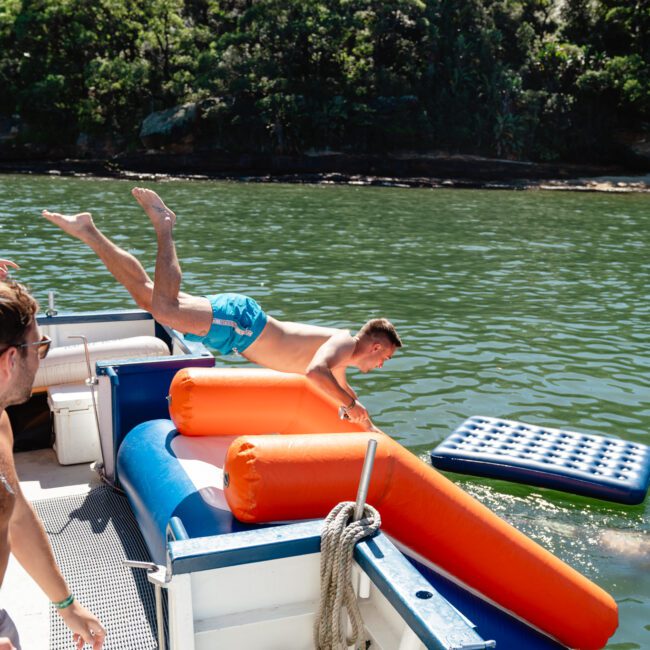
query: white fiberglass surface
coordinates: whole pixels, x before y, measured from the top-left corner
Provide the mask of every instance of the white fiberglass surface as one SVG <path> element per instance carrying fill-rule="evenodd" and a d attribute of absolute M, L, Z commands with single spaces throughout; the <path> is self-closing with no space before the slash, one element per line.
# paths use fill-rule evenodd
<path fill-rule="evenodd" d="M 172 439 L 171 448 L 179 463 L 203 500 L 210 506 L 224 510 L 229 510 L 223 491 L 223 466 L 229 445 L 236 436 L 192 437 L 180 435 Z"/>

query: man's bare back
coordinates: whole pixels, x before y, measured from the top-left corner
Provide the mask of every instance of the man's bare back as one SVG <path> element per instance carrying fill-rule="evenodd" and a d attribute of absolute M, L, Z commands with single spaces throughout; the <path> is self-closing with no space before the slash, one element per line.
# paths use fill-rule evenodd
<path fill-rule="evenodd" d="M 324 327 L 287 321 L 281 321 L 269 316 L 266 326 L 258 338 L 246 350 L 242 355 L 249 360 L 265 367 L 279 371 L 306 374 L 308 367 L 317 351 L 325 342 L 333 338 L 350 341 L 354 340 L 348 330 Z"/>

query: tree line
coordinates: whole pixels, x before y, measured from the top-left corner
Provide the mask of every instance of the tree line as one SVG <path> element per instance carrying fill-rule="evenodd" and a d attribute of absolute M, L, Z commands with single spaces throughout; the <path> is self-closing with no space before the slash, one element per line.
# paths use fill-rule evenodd
<path fill-rule="evenodd" d="M 606 160 L 621 131 L 644 132 L 650 118 L 650 2 L 640 0 L 2 0 L 0 14 L 0 115 L 19 115 L 26 125 L 19 135 L 23 140 L 48 144 L 75 143 L 80 136 L 117 138 L 125 150 L 139 147 L 139 126 L 149 113 L 189 102 L 199 102 L 201 146 L 236 152 L 295 153 L 311 149 L 374 153 L 398 150 L 442 150 L 532 160 Z"/>

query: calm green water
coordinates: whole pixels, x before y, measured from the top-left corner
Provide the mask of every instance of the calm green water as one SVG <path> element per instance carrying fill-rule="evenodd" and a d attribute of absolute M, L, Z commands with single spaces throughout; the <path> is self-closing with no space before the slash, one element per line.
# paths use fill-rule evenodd
<path fill-rule="evenodd" d="M 175 181 L 153 186 L 180 217 L 176 232 L 186 291 L 200 293 L 228 290 L 249 293 L 276 317 L 355 329 L 371 316 L 387 315 L 397 326 L 406 346 L 383 369 L 365 376 L 352 373 L 350 378 L 378 425 L 422 456 L 472 414 L 495 416 L 650 443 L 650 288 L 650 197 L 642 195 L 604 195 L 577 193 L 472 191 L 269 185 Z M 42 208 L 71 212 L 90 210 L 105 233 L 138 257 L 151 272 L 155 258 L 155 242 L 149 222 L 129 195 L 131 182 L 42 177 L 0 176 L 0 256 L 16 260 L 23 267 L 18 275 L 46 305 L 47 290 L 56 289 L 59 311 L 132 306 L 128 295 L 83 246 L 38 217 Z M 627 507 L 495 481 L 454 477 L 465 489 L 613 594 L 620 606 L 621 626 L 608 648 L 650 648 L 650 506 Z"/>

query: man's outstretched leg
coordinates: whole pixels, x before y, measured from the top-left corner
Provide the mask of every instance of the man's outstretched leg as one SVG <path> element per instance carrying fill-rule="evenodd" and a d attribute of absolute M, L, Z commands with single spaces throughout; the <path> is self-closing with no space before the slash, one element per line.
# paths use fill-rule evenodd
<path fill-rule="evenodd" d="M 139 307 L 151 313 L 153 300 L 153 282 L 137 259 L 132 255 L 119 247 L 101 233 L 94 223 L 91 214 L 86 212 L 71 216 L 51 212 L 44 210 L 42 215 L 67 233 L 77 238 L 87 245 L 98 255 L 109 271 L 129 292 Z"/>
<path fill-rule="evenodd" d="M 156 293 L 154 284 L 140 263 L 135 257 L 112 242 L 95 226 L 91 214 L 87 212 L 69 216 L 44 210 L 43 216 L 69 234 L 77 238 L 87 245 L 98 255 L 109 271 L 129 292 L 139 307 L 151 313 L 160 322 L 186 333 L 205 334 L 210 329 L 212 314 L 210 303 L 206 298 L 196 298 L 180 292 L 180 271 L 171 234 L 171 227 L 175 221 L 175 215 L 167 209 L 154 192 L 137 188 L 132 192 L 154 223 L 159 242 L 164 248 L 157 253 L 156 277 L 161 279 L 161 285 Z M 161 209 L 166 211 L 172 221 L 166 234 L 164 227 L 159 230 L 157 220 Z"/>
<path fill-rule="evenodd" d="M 181 279 L 182 275 L 173 239 L 173 229 L 177 216 L 167 207 L 156 193 L 144 188 L 133 188 L 132 193 L 153 224 L 158 242 L 158 247 L 152 298 L 152 312 L 157 320 L 182 332 L 204 335 L 210 330 L 212 319 L 212 307 L 210 301 L 203 297 L 195 297 L 180 291 Z"/>

